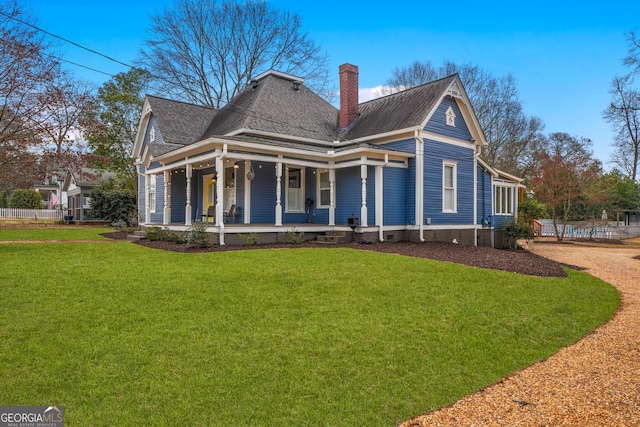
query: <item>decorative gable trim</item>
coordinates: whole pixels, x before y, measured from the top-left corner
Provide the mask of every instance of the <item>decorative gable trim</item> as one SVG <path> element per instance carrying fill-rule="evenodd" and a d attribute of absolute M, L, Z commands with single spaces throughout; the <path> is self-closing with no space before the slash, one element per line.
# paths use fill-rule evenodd
<path fill-rule="evenodd" d="M 452 107 L 450 105 L 449 107 L 445 113 L 446 123 L 447 126 L 455 127 L 455 122 L 456 116 L 454 111 Z"/>
<path fill-rule="evenodd" d="M 446 91 L 446 94 L 454 98 L 460 99 L 464 101 L 463 93 L 464 93 L 457 81 L 454 81 L 449 87 Z"/>

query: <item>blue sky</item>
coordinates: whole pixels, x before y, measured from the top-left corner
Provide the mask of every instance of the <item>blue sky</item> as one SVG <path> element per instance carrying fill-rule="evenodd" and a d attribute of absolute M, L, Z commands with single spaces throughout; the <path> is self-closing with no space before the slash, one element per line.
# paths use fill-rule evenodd
<path fill-rule="evenodd" d="M 560 131 L 592 139 L 595 156 L 606 163 L 611 155 L 610 142 L 614 134 L 600 114 L 610 102 L 609 87 L 611 79 L 626 72 L 620 61 L 628 51 L 623 32 L 640 29 L 640 1 L 624 0 L 614 2 L 556 1 L 519 2 L 509 1 L 475 2 L 465 1 L 346 1 L 328 0 L 318 1 L 268 0 L 275 7 L 299 14 L 303 19 L 303 30 L 328 53 L 331 69 L 337 71 L 339 65 L 346 62 L 359 66 L 359 85 L 365 97 L 368 89 L 384 84 L 393 68 L 407 65 L 416 60 L 430 61 L 437 66 L 445 60 L 474 63 L 498 77 L 510 73 L 516 78 L 526 114 L 540 117 L 546 124 L 545 133 Z M 149 16 L 164 7 L 172 5 L 172 0 L 111 0 L 107 2 L 88 2 L 84 0 L 31 0 L 32 10 L 42 28 L 126 63 L 132 63 L 142 46 L 150 20 Z M 111 73 L 126 71 L 125 67 L 64 43 L 61 50 L 65 59 Z M 69 65 L 79 76 L 100 84 L 110 77 Z"/>

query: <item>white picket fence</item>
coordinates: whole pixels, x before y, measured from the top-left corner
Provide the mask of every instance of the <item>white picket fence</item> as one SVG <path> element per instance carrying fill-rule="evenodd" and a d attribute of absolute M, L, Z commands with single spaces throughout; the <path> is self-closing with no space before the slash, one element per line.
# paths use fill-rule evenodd
<path fill-rule="evenodd" d="M 41 209 L 28 209 L 6 208 L 0 208 L 0 218 L 11 218 L 34 219 L 50 219 L 59 220 L 63 218 L 63 213 L 61 210 Z"/>

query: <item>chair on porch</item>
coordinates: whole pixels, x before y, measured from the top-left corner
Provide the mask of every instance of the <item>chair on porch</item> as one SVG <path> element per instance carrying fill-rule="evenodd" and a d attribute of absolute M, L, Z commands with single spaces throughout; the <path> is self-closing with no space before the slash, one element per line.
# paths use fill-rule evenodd
<path fill-rule="evenodd" d="M 231 206 L 229 210 L 226 214 L 226 221 L 224 222 L 231 223 L 235 223 L 236 221 L 236 217 L 239 216 L 240 212 L 240 208 L 235 205 L 236 204 L 232 205 Z"/>
<path fill-rule="evenodd" d="M 213 223 L 214 221 L 215 223 L 215 206 L 212 205 L 208 207 L 207 210 L 206 214 L 203 214 L 202 217 L 202 221 L 205 222 L 209 222 L 209 218 L 211 218 Z"/>

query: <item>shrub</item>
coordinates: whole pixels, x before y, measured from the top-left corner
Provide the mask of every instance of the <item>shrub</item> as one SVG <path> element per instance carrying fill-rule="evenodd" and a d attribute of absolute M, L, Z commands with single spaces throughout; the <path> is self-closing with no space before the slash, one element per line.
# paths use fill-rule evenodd
<path fill-rule="evenodd" d="M 504 235 L 508 242 L 511 249 L 517 248 L 517 240 L 522 239 L 530 240 L 533 236 L 530 224 L 524 220 L 520 219 L 518 220 L 514 219 L 505 227 L 504 231 Z"/>
<path fill-rule="evenodd" d="M 199 247 L 203 248 L 211 246 L 211 234 L 206 231 L 207 227 L 207 224 L 201 221 L 193 221 L 192 223 L 183 237 L 184 242 L 190 246 Z"/>
<path fill-rule="evenodd" d="M 167 228 L 156 227 L 152 227 L 147 229 L 145 234 L 148 239 L 152 241 L 163 241 L 176 242 L 180 243 L 183 239 L 175 233 L 171 231 Z"/>
<path fill-rule="evenodd" d="M 253 246 L 257 244 L 259 239 L 259 234 L 255 232 L 253 232 L 246 235 L 244 235 L 239 233 L 238 236 L 243 239 L 244 239 L 244 245 L 247 246 Z"/>
<path fill-rule="evenodd" d="M 294 244 L 298 244 L 302 242 L 303 240 L 304 232 L 297 232 L 297 228 L 293 227 L 291 229 L 287 231 L 285 235 L 287 243 Z"/>
<path fill-rule="evenodd" d="M 128 223 L 134 215 L 135 210 L 137 209 L 136 202 L 136 193 L 131 190 L 114 188 L 102 185 L 93 189 L 90 194 L 91 200 L 91 206 L 94 216 L 103 219 L 109 220 L 113 222 L 124 221 Z"/>
<path fill-rule="evenodd" d="M 118 231 L 128 231 L 128 226 L 127 221 L 122 220 L 118 220 L 111 223 L 112 228 L 113 227 Z"/>
<path fill-rule="evenodd" d="M 36 191 L 32 189 L 27 190 L 23 189 L 16 189 L 12 194 L 9 203 L 9 208 L 28 209 L 42 209 L 42 200 L 40 194 Z"/>

